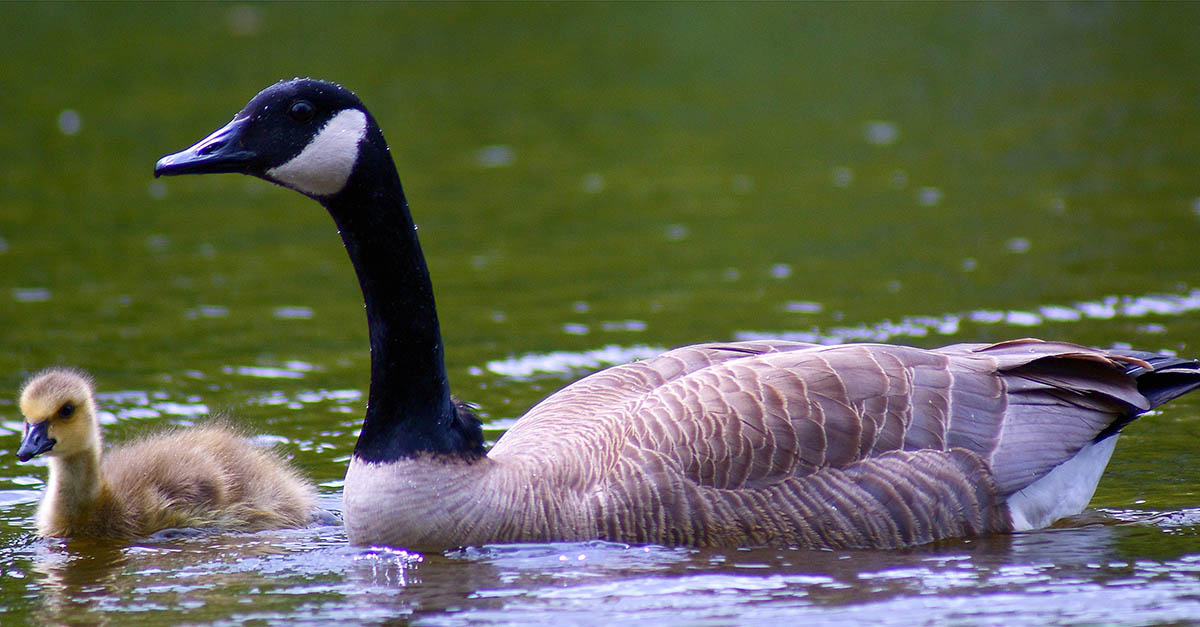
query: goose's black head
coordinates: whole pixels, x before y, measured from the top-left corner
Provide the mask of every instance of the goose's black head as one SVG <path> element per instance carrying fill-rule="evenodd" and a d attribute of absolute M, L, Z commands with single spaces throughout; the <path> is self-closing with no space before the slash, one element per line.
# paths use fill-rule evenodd
<path fill-rule="evenodd" d="M 226 125 L 184 151 L 164 156 L 155 165 L 155 176 L 214 173 L 238 173 L 256 176 L 295 190 L 318 200 L 336 195 L 344 188 L 361 156 L 363 146 L 378 129 L 360 100 L 348 90 L 336 84 L 309 79 L 295 79 L 277 83 L 261 91 Z"/>

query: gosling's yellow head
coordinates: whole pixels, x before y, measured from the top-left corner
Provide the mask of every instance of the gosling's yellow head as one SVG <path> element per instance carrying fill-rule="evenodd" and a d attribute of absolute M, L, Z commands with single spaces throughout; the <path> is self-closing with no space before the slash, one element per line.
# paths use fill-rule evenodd
<path fill-rule="evenodd" d="M 24 434 L 17 454 L 19 461 L 26 461 L 38 455 L 67 457 L 86 450 L 99 450 L 99 429 L 95 414 L 94 394 L 91 379 L 84 373 L 66 368 L 52 368 L 34 375 L 22 386 L 19 403 L 25 422 Z"/>

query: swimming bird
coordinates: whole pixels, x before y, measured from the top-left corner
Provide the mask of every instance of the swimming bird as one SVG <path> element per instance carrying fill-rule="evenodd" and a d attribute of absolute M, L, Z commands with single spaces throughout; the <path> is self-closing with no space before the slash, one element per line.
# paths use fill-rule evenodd
<path fill-rule="evenodd" d="M 306 78 L 269 85 L 227 123 L 191 147 L 158 160 L 154 174 L 243 173 L 293 189 L 321 203 L 333 218 L 356 272 L 365 302 L 371 352 L 371 376 L 366 415 L 347 470 L 343 514 L 351 543 L 433 549 L 501 542 L 592 540 L 703 546 L 900 547 L 967 535 L 1035 529 L 1081 511 L 1089 502 L 1122 428 L 1135 417 L 1200 385 L 1200 364 L 1185 359 L 1027 339 L 991 344 L 960 344 L 929 350 L 886 344 L 813 345 L 779 340 L 692 345 L 593 374 L 543 399 L 485 452 L 480 426 L 452 403 L 431 282 L 401 183 L 379 125 L 357 96 L 339 85 Z"/>
<path fill-rule="evenodd" d="M 304 526 L 315 511 L 315 488 L 278 457 L 253 445 L 232 427 L 216 422 L 148 435 L 103 452 L 92 380 L 83 371 L 55 367 L 32 376 L 22 387 L 18 404 L 25 418 L 23 436 L 17 455 L 22 463 L 42 454 L 47 457 L 50 472 L 46 492 L 37 511 L 37 533 L 47 537 L 87 537 L 138 538 L 168 529 L 205 528 L 233 531 L 247 531 Z"/>

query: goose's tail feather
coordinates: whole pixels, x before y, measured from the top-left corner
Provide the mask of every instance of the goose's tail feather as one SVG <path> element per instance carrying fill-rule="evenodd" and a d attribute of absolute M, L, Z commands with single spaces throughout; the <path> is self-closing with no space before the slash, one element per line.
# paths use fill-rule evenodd
<path fill-rule="evenodd" d="M 1130 364 L 1126 369 L 1126 373 L 1136 378 L 1139 392 L 1150 402 L 1151 407 L 1159 406 L 1200 387 L 1200 361 L 1147 352 L 1121 349 L 1110 351 L 1111 353 L 1140 360 L 1148 364 L 1150 369 L 1138 364 Z"/>

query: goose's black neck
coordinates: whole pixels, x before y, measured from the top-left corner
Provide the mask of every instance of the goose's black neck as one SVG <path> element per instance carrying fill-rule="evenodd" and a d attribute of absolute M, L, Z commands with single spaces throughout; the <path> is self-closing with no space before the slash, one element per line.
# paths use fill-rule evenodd
<path fill-rule="evenodd" d="M 366 462 L 385 462 L 432 453 L 471 457 L 484 455 L 482 433 L 478 422 L 460 419 L 450 395 L 444 364 L 443 347 L 429 274 L 396 169 L 379 130 L 372 124 L 370 134 L 363 142 L 359 160 L 344 189 L 336 195 L 320 200 L 335 220 L 359 280 L 365 302 L 371 350 L 371 377 L 367 411 L 354 454 Z"/>

